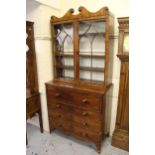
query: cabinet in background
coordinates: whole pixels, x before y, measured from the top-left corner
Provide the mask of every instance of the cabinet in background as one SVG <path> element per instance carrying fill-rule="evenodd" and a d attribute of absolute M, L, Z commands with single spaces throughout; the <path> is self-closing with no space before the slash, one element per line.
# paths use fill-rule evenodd
<path fill-rule="evenodd" d="M 36 113 L 40 114 L 39 115 L 40 131 L 43 132 L 42 116 L 41 112 L 41 108 L 40 95 L 38 87 L 38 77 L 37 70 L 36 57 L 35 48 L 34 35 L 34 31 L 33 24 L 35 23 L 28 21 L 26 21 L 26 32 L 27 36 L 26 41 L 27 46 L 26 57 L 26 119 L 30 118 Z"/>
<path fill-rule="evenodd" d="M 118 51 L 118 55 L 117 55 L 121 62 L 120 82 L 119 89 L 118 103 L 117 112 L 116 123 L 114 132 L 112 138 L 112 145 L 116 147 L 123 148 L 121 149 L 129 150 L 129 18 L 127 17 L 123 17 L 125 18 L 118 18 L 119 26 L 119 38 Z"/>

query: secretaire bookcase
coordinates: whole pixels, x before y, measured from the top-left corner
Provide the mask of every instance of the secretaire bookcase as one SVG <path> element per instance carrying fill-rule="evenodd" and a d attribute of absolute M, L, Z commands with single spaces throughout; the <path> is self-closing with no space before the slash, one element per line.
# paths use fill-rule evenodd
<path fill-rule="evenodd" d="M 53 16 L 51 18 L 52 44 L 52 59 L 53 64 L 54 76 L 53 80 L 46 83 L 46 89 L 48 108 L 49 124 L 51 132 L 53 129 L 57 129 L 65 133 L 73 136 L 82 140 L 89 141 L 95 143 L 97 148 L 97 151 L 100 152 L 102 139 L 104 138 L 105 134 L 105 126 L 106 94 L 108 90 L 112 85 L 111 81 L 111 77 L 112 71 L 110 67 L 110 53 L 113 48 L 110 44 L 110 34 L 113 34 L 113 20 L 114 18 L 107 7 L 104 7 L 98 11 L 94 13 L 90 12 L 84 7 L 80 7 L 78 14 L 74 15 L 74 10 L 70 9 L 64 16 L 60 18 Z"/>

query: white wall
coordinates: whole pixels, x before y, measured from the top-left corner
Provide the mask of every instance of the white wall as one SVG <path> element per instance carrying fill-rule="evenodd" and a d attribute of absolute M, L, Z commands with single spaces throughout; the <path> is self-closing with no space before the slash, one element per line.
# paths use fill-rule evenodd
<path fill-rule="evenodd" d="M 60 13 L 58 9 L 54 9 L 54 7 L 49 7 L 33 0 L 27 0 L 26 13 L 26 20 L 35 22 L 34 23 L 34 27 L 35 43 L 36 52 L 37 62 L 38 74 L 39 86 L 39 90 L 41 94 L 41 103 L 43 120 L 43 124 L 44 130 L 49 131 L 48 119 L 47 110 L 47 106 L 45 90 L 45 82 L 46 82 L 52 79 L 53 76 L 52 76 L 51 49 L 51 43 L 50 38 L 51 40 L 50 23 L 50 18 L 52 15 L 56 15 L 59 16 L 59 12 Z"/>
<path fill-rule="evenodd" d="M 85 7 L 90 11 L 94 12 L 98 10 L 102 7 L 104 6 L 108 6 L 110 10 L 115 16 L 115 31 L 114 44 L 113 67 L 113 76 L 112 80 L 114 85 L 113 90 L 108 97 L 107 100 L 109 104 L 108 123 L 109 125 L 108 130 L 110 131 L 110 135 L 112 135 L 115 125 L 116 116 L 117 104 L 118 94 L 119 82 L 120 66 L 120 62 L 118 58 L 116 56 L 118 47 L 118 28 L 117 17 L 122 17 L 129 16 L 129 7 L 128 0 L 60 0 L 60 11 L 57 9 L 42 5 L 38 3 L 33 0 L 27 0 L 27 20 L 34 21 L 35 23 L 34 25 L 36 50 L 37 60 L 39 79 L 39 89 L 41 93 L 42 106 L 43 116 L 43 122 L 44 130 L 49 131 L 48 123 L 47 110 L 47 106 L 45 94 L 45 87 L 44 83 L 50 80 L 51 80 L 52 76 L 51 55 L 50 28 L 49 21 L 50 23 L 50 18 L 53 14 L 54 15 L 59 17 L 65 14 L 68 9 L 72 8 L 76 11 L 75 13 L 79 12 L 77 11 L 80 5 Z"/>
<path fill-rule="evenodd" d="M 78 13 L 78 10 L 79 6 L 83 6 L 87 8 L 90 11 L 95 12 L 99 10 L 101 8 L 105 6 L 107 6 L 111 12 L 115 15 L 115 20 L 118 16 L 119 17 L 129 16 L 129 1 L 127 0 L 60 0 L 61 14 L 62 16 L 69 8 L 73 8 L 75 11 L 75 13 Z M 115 22 L 115 31 L 116 33 L 118 32 L 117 25 L 118 27 L 117 19 Z"/>
<path fill-rule="evenodd" d="M 72 8 L 75 10 L 75 14 L 79 12 L 78 11 L 79 6 L 83 6 L 87 8 L 90 11 L 95 12 L 99 10 L 101 8 L 105 6 L 107 6 L 112 13 L 114 14 L 115 18 L 115 28 L 114 45 L 113 64 L 113 76 L 112 80 L 114 85 L 113 86 L 113 90 L 111 89 L 112 92 L 110 93 L 109 91 L 109 96 L 107 97 L 108 109 L 108 123 L 109 125 L 107 129 L 110 131 L 110 135 L 112 135 L 115 125 L 116 116 L 117 106 L 119 82 L 120 66 L 120 62 L 118 58 L 116 57 L 118 50 L 117 52 L 118 46 L 118 24 L 117 19 L 118 17 L 122 17 L 129 16 L 129 1 L 127 0 L 69 0 L 71 1 L 65 0 L 60 0 L 61 10 L 61 17 L 68 9 Z"/>

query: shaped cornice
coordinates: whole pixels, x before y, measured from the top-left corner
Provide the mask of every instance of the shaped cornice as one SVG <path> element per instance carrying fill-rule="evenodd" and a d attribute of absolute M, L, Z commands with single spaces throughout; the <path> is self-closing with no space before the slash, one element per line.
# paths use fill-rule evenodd
<path fill-rule="evenodd" d="M 109 11 L 108 7 L 104 7 L 99 10 L 100 11 L 95 12 L 91 12 L 86 9 L 86 8 L 81 6 L 81 8 L 80 6 L 78 10 L 79 12 L 79 13 L 75 15 L 72 13 L 74 13 L 74 9 L 72 8 L 67 11 L 65 15 L 59 18 L 60 17 L 52 16 L 51 18 L 51 22 L 53 23 L 57 23 L 65 21 L 80 20 L 85 19 L 83 20 L 87 19 L 100 18 L 100 17 L 102 18 L 107 16 L 108 14 L 109 16 Z"/>
<path fill-rule="evenodd" d="M 125 17 L 121 18 L 118 18 L 119 25 L 119 29 L 129 29 L 129 17 Z"/>

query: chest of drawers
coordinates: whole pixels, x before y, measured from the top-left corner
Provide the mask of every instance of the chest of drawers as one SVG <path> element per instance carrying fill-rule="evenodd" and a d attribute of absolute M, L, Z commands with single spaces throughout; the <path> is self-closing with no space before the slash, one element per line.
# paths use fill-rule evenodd
<path fill-rule="evenodd" d="M 52 83 L 46 83 L 46 89 L 48 108 L 49 124 L 51 132 L 53 128 L 54 129 L 57 129 L 67 134 L 72 135 L 77 138 L 95 143 L 96 145 L 97 151 L 100 152 L 102 140 L 105 134 L 104 132 L 105 124 L 105 105 L 106 107 L 105 98 L 105 91 L 100 92 L 100 91 L 91 90 L 87 89 L 80 89 L 79 87 L 73 86 L 72 87 L 61 84 L 61 85 L 56 84 Z"/>

